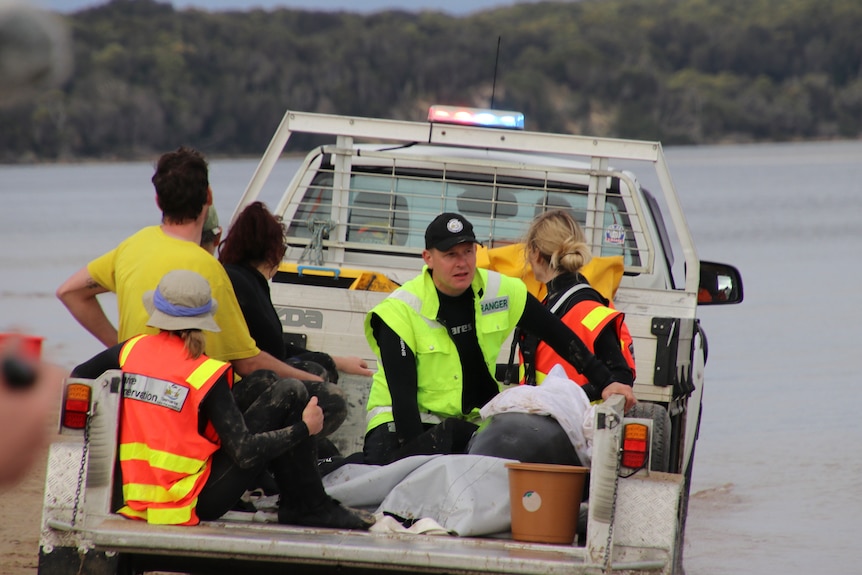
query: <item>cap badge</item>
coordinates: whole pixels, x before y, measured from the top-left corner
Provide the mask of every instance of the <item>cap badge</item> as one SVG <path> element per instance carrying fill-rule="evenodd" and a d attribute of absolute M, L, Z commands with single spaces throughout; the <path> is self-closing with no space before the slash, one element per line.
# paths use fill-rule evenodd
<path fill-rule="evenodd" d="M 462 231 L 464 226 L 462 222 L 456 218 L 451 218 L 447 223 L 447 230 L 452 233 L 458 233 Z"/>

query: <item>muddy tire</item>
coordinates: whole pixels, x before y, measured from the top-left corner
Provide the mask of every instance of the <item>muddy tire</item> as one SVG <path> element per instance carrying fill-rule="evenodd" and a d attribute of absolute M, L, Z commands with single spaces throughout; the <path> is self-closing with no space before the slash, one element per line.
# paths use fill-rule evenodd
<path fill-rule="evenodd" d="M 640 402 L 625 414 L 627 418 L 652 419 L 653 425 L 650 471 L 668 472 L 670 468 L 670 454 L 671 424 L 669 415 L 666 409 L 659 404 Z"/>

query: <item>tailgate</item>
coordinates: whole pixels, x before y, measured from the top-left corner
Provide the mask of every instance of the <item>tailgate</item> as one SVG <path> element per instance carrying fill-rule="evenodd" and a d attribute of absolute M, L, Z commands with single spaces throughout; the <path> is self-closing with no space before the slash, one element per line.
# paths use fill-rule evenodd
<path fill-rule="evenodd" d="M 521 543 L 506 540 L 476 539 L 440 536 L 388 534 L 303 528 L 245 521 L 227 521 L 207 522 L 195 527 L 169 526 L 152 526 L 118 517 L 108 517 L 86 531 L 96 548 L 134 554 L 203 557 L 208 559 L 237 560 L 242 562 L 290 564 L 347 569 L 395 570 L 404 572 L 455 573 L 572 574 L 585 572 L 585 548 Z"/>

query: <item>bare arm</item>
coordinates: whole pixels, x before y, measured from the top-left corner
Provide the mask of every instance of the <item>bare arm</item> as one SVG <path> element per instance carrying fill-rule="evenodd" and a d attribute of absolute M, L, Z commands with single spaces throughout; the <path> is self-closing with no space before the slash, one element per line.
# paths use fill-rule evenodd
<path fill-rule="evenodd" d="M 96 282 L 90 275 L 85 266 L 73 274 L 57 290 L 56 295 L 81 325 L 107 347 L 113 346 L 118 343 L 118 331 L 111 323 L 96 296 L 109 291 Z"/>
<path fill-rule="evenodd" d="M 359 357 L 355 356 L 331 356 L 338 370 L 348 374 L 370 376 L 374 373 L 369 369 L 366 361 Z"/>
<path fill-rule="evenodd" d="M 283 378 L 294 378 L 305 381 L 323 381 L 319 376 L 300 370 L 285 363 L 279 360 L 267 352 L 262 351 L 254 356 L 247 358 L 232 360 L 231 363 L 236 373 L 244 377 L 259 369 L 264 369 L 273 371 L 279 376 Z"/>

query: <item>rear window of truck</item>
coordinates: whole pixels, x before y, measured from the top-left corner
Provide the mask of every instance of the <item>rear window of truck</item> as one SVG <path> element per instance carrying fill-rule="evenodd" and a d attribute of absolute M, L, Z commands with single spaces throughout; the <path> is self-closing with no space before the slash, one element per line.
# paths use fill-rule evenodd
<path fill-rule="evenodd" d="M 472 222 L 477 237 L 488 249 L 520 242 L 534 217 L 549 209 L 565 209 L 585 227 L 589 206 L 586 186 L 537 179 L 502 177 L 496 174 L 482 174 L 448 171 L 402 169 L 394 172 L 389 168 L 361 168 L 354 165 L 346 198 L 346 219 L 343 239 L 348 249 L 366 249 L 378 245 L 423 249 L 425 227 L 439 212 L 450 211 L 461 213 Z M 624 200 L 612 185 L 598 220 L 602 230 L 600 246 L 591 246 L 594 252 L 605 256 L 623 255 L 626 266 L 640 266 L 641 260 Z M 322 168 L 316 175 L 287 223 L 289 237 L 311 239 L 314 222 L 337 221 L 333 207 L 333 172 Z M 329 239 L 336 230 L 328 230 L 323 239 Z"/>

